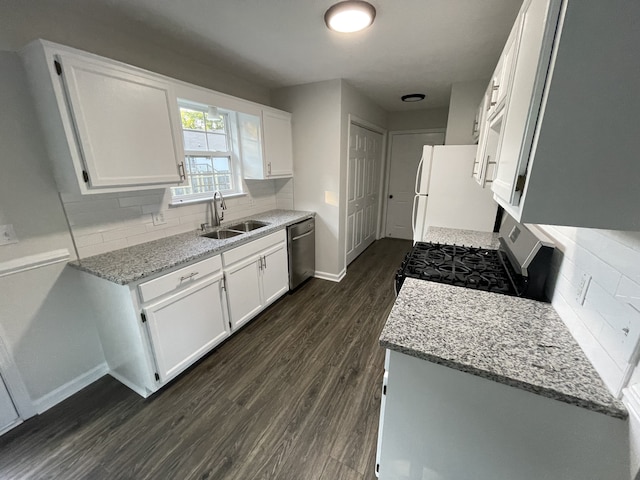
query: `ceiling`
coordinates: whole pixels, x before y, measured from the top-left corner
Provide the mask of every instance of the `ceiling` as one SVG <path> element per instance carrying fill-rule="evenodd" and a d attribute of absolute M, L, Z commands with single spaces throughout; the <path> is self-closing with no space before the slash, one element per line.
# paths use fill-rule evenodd
<path fill-rule="evenodd" d="M 343 78 L 387 111 L 448 107 L 451 83 L 488 79 L 495 65 L 523 0 L 369 0 L 377 9 L 376 21 L 370 28 L 355 34 L 342 34 L 330 31 L 324 25 L 323 14 L 334 2 L 330 0 L 93 0 L 59 0 L 57 4 L 87 10 L 88 5 L 105 22 L 113 21 L 115 27 L 126 24 L 135 26 L 138 35 L 154 35 L 177 50 L 206 62 L 223 62 L 229 72 L 270 88 Z M 413 104 L 401 103 L 400 96 L 408 93 L 427 93 L 427 100 Z"/>

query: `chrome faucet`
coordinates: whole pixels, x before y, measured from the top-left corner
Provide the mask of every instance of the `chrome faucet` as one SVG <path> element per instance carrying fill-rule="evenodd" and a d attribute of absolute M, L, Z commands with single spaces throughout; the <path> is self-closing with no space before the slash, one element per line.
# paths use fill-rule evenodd
<path fill-rule="evenodd" d="M 226 210 L 226 204 L 223 196 L 220 191 L 215 191 L 212 199 L 214 216 L 212 226 L 219 226 L 221 221 L 224 219 L 224 215 L 223 210 Z M 218 210 L 218 206 L 215 197 L 219 195 L 220 199 L 220 213 Z"/>

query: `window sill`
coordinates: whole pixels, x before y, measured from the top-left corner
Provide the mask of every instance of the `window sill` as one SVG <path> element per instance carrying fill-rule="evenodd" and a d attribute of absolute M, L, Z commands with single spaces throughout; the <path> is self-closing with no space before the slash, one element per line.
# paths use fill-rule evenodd
<path fill-rule="evenodd" d="M 213 195 L 209 198 L 201 198 L 190 200 L 186 200 L 174 202 L 173 201 L 168 204 L 169 208 L 191 205 L 199 203 L 211 202 L 213 199 Z M 247 195 L 246 191 L 241 193 L 236 193 L 225 195 L 224 196 L 225 199 L 230 199 L 245 196 Z"/>

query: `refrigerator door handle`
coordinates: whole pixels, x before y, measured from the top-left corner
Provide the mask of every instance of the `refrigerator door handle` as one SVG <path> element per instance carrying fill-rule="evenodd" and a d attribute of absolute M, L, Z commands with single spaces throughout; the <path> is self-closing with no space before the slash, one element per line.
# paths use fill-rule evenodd
<path fill-rule="evenodd" d="M 421 157 L 421 158 L 417 169 L 415 187 L 415 194 L 418 195 L 420 194 L 419 189 L 421 178 L 421 174 L 424 161 L 424 156 Z M 415 206 L 415 201 L 414 204 Z"/>
<path fill-rule="evenodd" d="M 420 195 L 415 195 L 413 200 L 412 215 L 412 233 L 414 238 L 415 238 L 416 230 L 416 207 L 419 196 Z"/>

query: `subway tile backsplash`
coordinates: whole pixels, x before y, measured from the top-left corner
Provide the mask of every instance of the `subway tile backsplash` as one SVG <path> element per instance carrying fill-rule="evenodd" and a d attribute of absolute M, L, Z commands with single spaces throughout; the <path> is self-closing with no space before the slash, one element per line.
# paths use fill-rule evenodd
<path fill-rule="evenodd" d="M 618 394 L 625 385 L 637 361 L 634 351 L 640 337 L 640 311 L 633 306 L 633 298 L 640 298 L 640 232 L 629 232 L 541 225 L 542 229 L 555 240 L 557 249 L 553 259 L 554 277 L 546 288 L 554 306 L 576 339 L 581 345 L 611 391 Z M 585 276 L 591 276 L 583 305 L 579 302 L 578 290 Z M 621 286 L 624 290 L 626 298 L 621 298 Z"/>
<path fill-rule="evenodd" d="M 77 195 L 61 194 L 61 198 L 80 259 L 196 229 L 203 223 L 211 221 L 211 208 L 209 202 L 169 207 L 170 195 L 168 188 L 137 192 L 111 193 L 92 195 Z M 277 208 L 293 209 L 293 182 L 288 179 L 245 182 L 245 196 L 225 199 L 228 209 L 224 212 L 225 221 L 232 220 Z M 163 213 L 166 224 L 154 225 L 152 217 L 153 213 Z"/>

